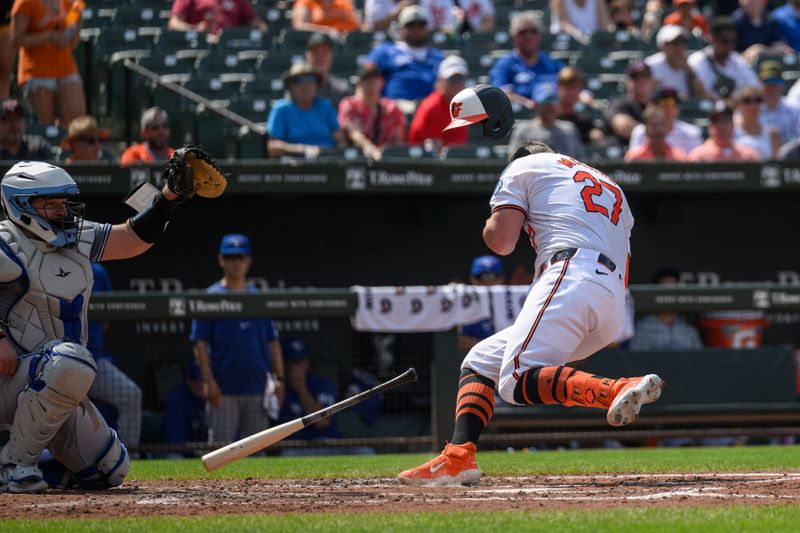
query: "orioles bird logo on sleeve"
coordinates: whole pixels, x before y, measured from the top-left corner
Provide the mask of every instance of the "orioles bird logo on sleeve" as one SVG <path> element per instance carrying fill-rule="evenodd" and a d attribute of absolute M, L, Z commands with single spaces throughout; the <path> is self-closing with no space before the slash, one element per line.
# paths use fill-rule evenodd
<path fill-rule="evenodd" d="M 451 114 L 453 118 L 457 118 L 459 115 L 461 111 L 463 104 L 462 102 L 452 102 L 451 107 Z"/>

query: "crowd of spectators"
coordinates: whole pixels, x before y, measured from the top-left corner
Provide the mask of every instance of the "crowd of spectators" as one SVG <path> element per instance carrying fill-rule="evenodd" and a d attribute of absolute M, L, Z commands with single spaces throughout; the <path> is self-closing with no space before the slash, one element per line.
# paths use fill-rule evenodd
<path fill-rule="evenodd" d="M 712 5 L 694 0 L 549 0 L 546 11 L 501 9 L 488 0 L 295 0 L 286 14 L 287 27 L 278 32 L 309 32 L 304 52 L 291 56 L 291 67 L 271 85 L 282 82 L 285 98 L 269 97 L 265 154 L 271 157 L 315 158 L 329 151 L 352 146 L 367 158 L 379 160 L 389 145 L 417 145 L 428 153 L 439 153 L 443 147 L 470 143 L 469 130 L 440 132 L 449 115 L 448 102 L 460 89 L 484 81 L 504 89 L 514 104 L 518 123 L 508 148 L 525 140 L 541 140 L 574 157 L 589 157 L 599 147 L 619 146 L 627 160 L 688 158 L 725 120 L 714 105 L 718 100 L 733 111 L 733 158 L 767 160 L 796 153 L 790 147 L 800 132 L 800 85 L 790 83 L 800 47 L 800 0 L 790 0 L 771 11 L 767 0 L 744 0 Z M 0 84 L 0 99 L 4 104 L 0 125 L 2 155 L 12 159 L 30 155 L 66 161 L 112 160 L 123 150 L 117 141 L 112 151 L 106 142 L 119 140 L 119 131 L 99 126 L 113 123 L 87 113 L 85 90 L 74 52 L 79 40 L 83 2 L 67 0 L 15 0 L 0 24 L 0 77 L 19 55 L 14 87 Z M 248 0 L 175 0 L 165 30 L 200 33 L 210 42 L 225 46 L 219 36 L 232 27 L 272 34 L 270 19 Z M 141 116 L 140 141 L 120 154 L 121 165 L 165 160 L 182 140 L 171 128 L 165 111 L 150 108 Z M 371 49 L 354 59 L 351 71 L 343 68 L 349 33 L 376 32 Z M 477 71 L 471 36 L 497 31 L 491 55 L 480 56 L 481 73 Z M 43 139 L 40 126 L 57 126 L 61 134 Z M 619 60 L 627 64 L 601 80 L 600 73 Z M 723 135 L 707 144 L 704 157 L 711 157 L 708 146 L 727 146 Z M 644 113 L 652 105 L 663 109 L 652 113 Z"/>

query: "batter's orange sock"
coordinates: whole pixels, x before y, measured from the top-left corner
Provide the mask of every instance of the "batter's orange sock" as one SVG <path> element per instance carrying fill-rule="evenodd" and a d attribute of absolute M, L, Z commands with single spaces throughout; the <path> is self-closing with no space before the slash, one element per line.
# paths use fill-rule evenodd
<path fill-rule="evenodd" d="M 628 382 L 629 378 L 611 379 L 595 375 L 565 366 L 550 366 L 533 368 L 523 373 L 517 383 L 514 393 L 514 398 L 517 403 L 524 404 L 561 404 L 567 406 L 580 406 L 607 409 L 622 386 Z"/>
<path fill-rule="evenodd" d="M 480 436 L 492 416 L 494 407 L 494 382 L 469 369 L 465 369 L 461 372 L 457 401 L 455 428 L 451 444 L 463 444 L 467 442 L 477 443 Z"/>

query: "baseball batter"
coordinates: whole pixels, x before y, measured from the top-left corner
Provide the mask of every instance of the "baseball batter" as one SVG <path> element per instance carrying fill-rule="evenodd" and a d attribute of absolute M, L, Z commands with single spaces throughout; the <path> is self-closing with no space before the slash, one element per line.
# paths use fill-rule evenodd
<path fill-rule="evenodd" d="M 508 255 L 515 249 L 521 230 L 526 231 L 537 254 L 534 282 L 515 324 L 474 345 L 462 363 L 453 439 L 439 456 L 421 466 L 401 473 L 398 480 L 408 484 L 477 484 L 481 474 L 475 459 L 476 443 L 493 414 L 495 389 L 505 402 L 522 405 L 557 404 L 608 409 L 607 422 L 616 427 L 636 421 L 641 405 L 658 399 L 664 382 L 655 374 L 634 378 L 610 379 L 586 373 L 566 365 L 585 358 L 615 341 L 623 322 L 632 218 L 623 190 L 602 172 L 564 155 L 555 153 L 546 144 L 530 141 L 518 149 L 503 172 L 490 201 L 491 213 L 482 233 L 488 248 L 500 255 Z M 457 94 L 451 105 L 452 123 L 447 127 L 459 127 L 482 121 L 485 134 L 496 138 L 504 136 L 513 123 L 513 115 L 506 95 L 494 86 L 480 85 Z"/>
<path fill-rule="evenodd" d="M 124 445 L 86 396 L 97 373 L 97 363 L 87 348 L 87 305 L 93 281 L 91 262 L 135 257 L 150 248 L 164 231 L 177 206 L 195 193 L 202 194 L 193 181 L 208 167 L 190 165 L 185 150 L 167 165 L 167 182 L 161 191 L 149 185 L 138 188 L 132 193 L 139 206 L 138 213 L 123 224 L 104 224 L 83 220 L 83 204 L 78 202 L 78 186 L 65 170 L 47 163 L 26 161 L 15 164 L 1 180 L 0 195 L 6 219 L 0 223 L 0 411 L 0 424 L 11 424 L 10 439 L 0 451 L 0 490 L 15 493 L 39 492 L 51 485 L 60 487 L 105 488 L 121 484 L 129 470 L 129 458 Z M 39 469 L 39 458 L 46 447 L 54 458 Z"/>

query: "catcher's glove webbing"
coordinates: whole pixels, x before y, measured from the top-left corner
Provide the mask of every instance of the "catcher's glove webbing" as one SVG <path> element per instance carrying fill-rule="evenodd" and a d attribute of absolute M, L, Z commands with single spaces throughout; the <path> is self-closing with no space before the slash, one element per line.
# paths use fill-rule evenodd
<path fill-rule="evenodd" d="M 227 181 L 222 170 L 212 158 L 204 151 L 198 147 L 187 145 L 176 150 L 165 166 L 164 175 L 169 190 L 183 198 L 188 198 L 196 194 L 202 197 L 215 198 L 223 193 L 227 185 Z"/>

